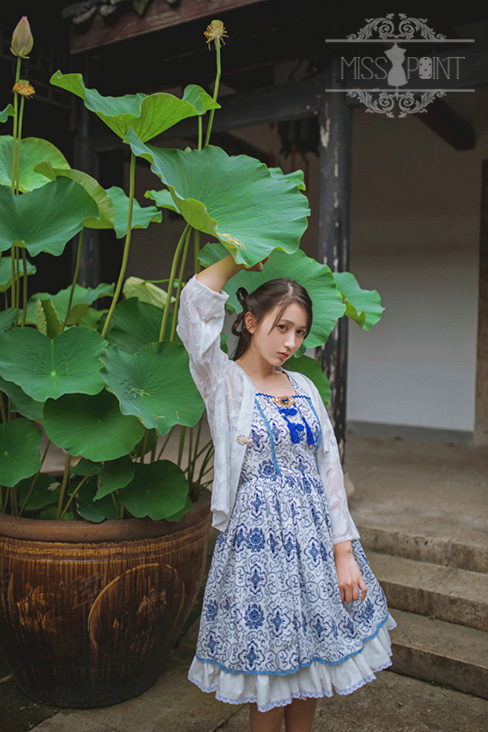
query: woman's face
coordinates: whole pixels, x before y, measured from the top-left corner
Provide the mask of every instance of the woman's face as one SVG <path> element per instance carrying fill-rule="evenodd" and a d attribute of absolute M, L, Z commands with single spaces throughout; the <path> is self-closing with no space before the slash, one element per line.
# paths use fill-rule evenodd
<path fill-rule="evenodd" d="M 246 327 L 252 335 L 250 349 L 253 356 L 264 359 L 267 363 L 273 366 L 280 366 L 291 356 L 295 353 L 302 344 L 306 335 L 308 321 L 305 309 L 297 303 L 291 303 L 284 311 L 277 323 L 273 326 L 280 308 L 279 304 L 274 308 L 257 324 L 250 312 L 246 313 Z"/>

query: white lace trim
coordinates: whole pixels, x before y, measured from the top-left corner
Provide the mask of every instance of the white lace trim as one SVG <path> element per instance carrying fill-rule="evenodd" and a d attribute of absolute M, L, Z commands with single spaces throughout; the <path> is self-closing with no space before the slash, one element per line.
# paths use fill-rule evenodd
<path fill-rule="evenodd" d="M 396 627 L 395 619 L 390 615 L 374 637 L 365 642 L 363 650 L 357 654 L 336 665 L 329 665 L 316 661 L 292 675 L 258 675 L 229 673 L 212 663 L 206 663 L 194 658 L 188 673 L 188 679 L 204 692 L 215 693 L 216 699 L 230 704 L 257 703 L 258 711 L 265 712 L 275 707 L 288 705 L 295 698 L 318 698 L 332 696 L 334 691 L 341 695 L 348 695 L 376 678 L 375 673 L 385 669 L 391 665 L 391 643 L 388 631 Z"/>

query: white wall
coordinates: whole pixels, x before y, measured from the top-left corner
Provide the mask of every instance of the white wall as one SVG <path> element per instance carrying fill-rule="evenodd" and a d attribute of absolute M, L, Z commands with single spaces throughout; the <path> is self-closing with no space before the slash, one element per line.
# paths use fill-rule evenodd
<path fill-rule="evenodd" d="M 347 418 L 353 420 L 471 431 L 474 426 L 474 410 L 478 298 L 478 277 L 481 159 L 488 157 L 488 135 L 485 128 L 488 108 L 488 93 L 481 89 L 457 102 L 460 115 L 473 121 L 479 138 L 473 151 L 456 151 L 416 118 L 390 119 L 358 109 L 354 113 L 351 231 L 351 269 L 363 287 L 378 289 L 386 309 L 379 324 L 366 333 L 351 323 L 349 342 Z"/>

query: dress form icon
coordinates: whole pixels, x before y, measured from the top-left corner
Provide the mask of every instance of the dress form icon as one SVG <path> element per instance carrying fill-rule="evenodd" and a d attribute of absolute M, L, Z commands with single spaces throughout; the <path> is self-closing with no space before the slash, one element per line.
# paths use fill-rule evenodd
<path fill-rule="evenodd" d="M 397 46 L 396 41 L 392 48 L 385 51 L 385 54 L 391 63 L 392 67 L 388 74 L 387 80 L 389 85 L 397 87 L 405 85 L 408 82 L 402 65 L 405 58 L 406 50 L 398 46 Z"/>

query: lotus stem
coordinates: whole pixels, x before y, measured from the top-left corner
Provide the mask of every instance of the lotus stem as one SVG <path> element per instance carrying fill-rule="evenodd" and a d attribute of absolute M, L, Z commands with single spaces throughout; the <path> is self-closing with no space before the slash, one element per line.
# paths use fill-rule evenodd
<path fill-rule="evenodd" d="M 186 431 L 187 427 L 181 426 L 180 429 L 180 435 L 178 453 L 178 458 L 177 463 L 179 468 L 180 467 L 181 469 L 181 464 L 183 455 L 184 445 L 186 435 Z"/>
<path fill-rule="evenodd" d="M 201 268 L 199 262 L 200 240 L 200 231 L 195 230 L 194 239 L 194 273 L 197 274 L 199 273 Z"/>
<path fill-rule="evenodd" d="M 173 313 L 173 318 L 170 336 L 170 341 L 173 341 L 176 332 L 177 316 L 182 285 L 188 250 L 191 232 L 191 228 L 189 228 L 186 238 L 181 261 L 177 288 Z"/>
<path fill-rule="evenodd" d="M 189 436 L 188 457 L 187 476 L 188 478 L 190 470 L 191 462 L 191 458 L 193 450 L 193 427 L 192 427 L 190 428 L 189 429 Z"/>
<path fill-rule="evenodd" d="M 23 311 L 22 316 L 21 327 L 25 326 L 27 311 L 28 289 L 28 283 L 27 276 L 28 278 L 27 265 L 27 257 L 25 248 L 22 248 L 23 272 Z"/>
<path fill-rule="evenodd" d="M 16 490 L 16 486 L 12 487 L 10 487 L 11 505 L 12 514 L 17 516 L 18 511 L 17 494 Z"/>
<path fill-rule="evenodd" d="M 81 257 L 83 242 L 84 228 L 82 228 L 79 235 L 77 255 L 75 269 L 66 313 L 61 329 L 61 332 L 63 332 L 67 325 L 74 295 L 75 288 L 79 274 L 81 262 Z"/>
<path fill-rule="evenodd" d="M 56 519 L 60 519 L 61 510 L 68 481 L 70 464 L 71 460 L 71 455 L 67 452 L 64 471 L 58 502 L 57 515 Z"/>
<path fill-rule="evenodd" d="M 11 305 L 14 309 L 16 306 L 16 298 L 15 275 L 15 260 L 16 246 L 12 244 L 11 251 Z"/>
<path fill-rule="evenodd" d="M 160 333 L 159 339 L 159 343 L 163 343 L 167 323 L 169 315 L 169 311 L 176 272 L 178 261 L 187 235 L 191 225 L 187 223 L 181 235 L 173 257 L 172 265 L 168 287 L 167 297 L 164 309 Z M 173 316 L 176 317 L 176 312 Z"/>
<path fill-rule="evenodd" d="M 146 450 L 147 441 L 149 432 L 148 428 L 146 428 L 145 431 L 141 452 L 140 462 L 144 464 L 144 461 Z"/>
<path fill-rule="evenodd" d="M 118 280 L 114 296 L 101 334 L 104 339 L 111 319 L 121 291 L 127 265 L 130 247 L 133 206 L 135 186 L 135 179 L 136 157 L 131 150 L 131 156 L 129 181 L 129 203 L 127 225 L 127 230 L 122 262 Z"/>
<path fill-rule="evenodd" d="M 217 68 L 215 81 L 213 98 L 214 102 L 216 101 L 218 94 L 221 72 L 220 40 L 215 38 L 216 58 L 216 62 Z M 215 109 L 211 109 L 209 116 L 209 123 L 207 129 L 204 146 L 205 148 L 209 143 L 210 137 L 215 111 Z"/>
<path fill-rule="evenodd" d="M 18 152 L 20 157 L 20 149 L 17 151 L 18 133 L 18 94 L 15 90 L 14 95 L 14 106 L 13 129 L 12 161 L 12 186 L 11 186 L 16 193 L 15 177 L 17 169 L 16 157 Z M 17 60 L 14 86 L 20 80 L 21 57 L 19 56 Z"/>
<path fill-rule="evenodd" d="M 9 491 L 8 488 L 5 488 L 5 499 L 3 500 L 2 507 L 2 513 L 5 513 L 6 511 L 8 500 L 9 495 Z M 2 486 L 2 490 L 3 492 L 3 488 Z"/>
<path fill-rule="evenodd" d="M 20 176 L 20 168 L 21 150 L 22 128 L 24 108 L 25 99 L 22 95 L 20 102 L 19 118 L 17 132 L 17 149 L 15 179 L 15 193 L 19 194 Z"/>
<path fill-rule="evenodd" d="M 158 460 L 160 459 L 163 452 L 167 444 L 175 429 L 174 425 L 169 431 L 158 454 L 157 459 Z"/>
<path fill-rule="evenodd" d="M 3 400 L 3 395 L 1 391 L 0 393 L 0 413 L 2 418 L 2 422 L 5 423 L 7 422 L 7 415 L 5 411 L 5 406 Z"/>
<path fill-rule="evenodd" d="M 16 273 L 15 285 L 16 295 L 16 306 L 19 310 L 20 304 L 20 280 L 21 276 L 20 271 L 20 247 L 16 247 L 15 267 Z"/>
<path fill-rule="evenodd" d="M 191 485 L 198 455 L 198 450 L 201 433 L 202 421 L 202 417 L 198 423 L 197 435 L 196 436 L 195 444 L 193 448 L 193 455 L 191 447 L 189 452 L 190 458 L 188 468 L 188 481 L 190 485 Z"/>
<path fill-rule="evenodd" d="M 59 517 L 60 520 L 62 520 L 70 505 L 73 499 L 83 484 L 85 483 L 89 476 L 84 476 L 71 494 L 60 516 Z"/>
<path fill-rule="evenodd" d="M 200 114 L 198 117 L 198 150 L 201 150 L 202 148 L 203 130 L 203 126 L 202 117 Z"/>
<path fill-rule="evenodd" d="M 29 499 L 35 485 L 40 474 L 47 455 L 47 453 L 51 444 L 51 440 L 48 439 L 43 455 L 41 459 L 41 465 L 34 477 L 28 492 L 23 502 L 19 512 L 19 517 L 22 513 Z"/>

